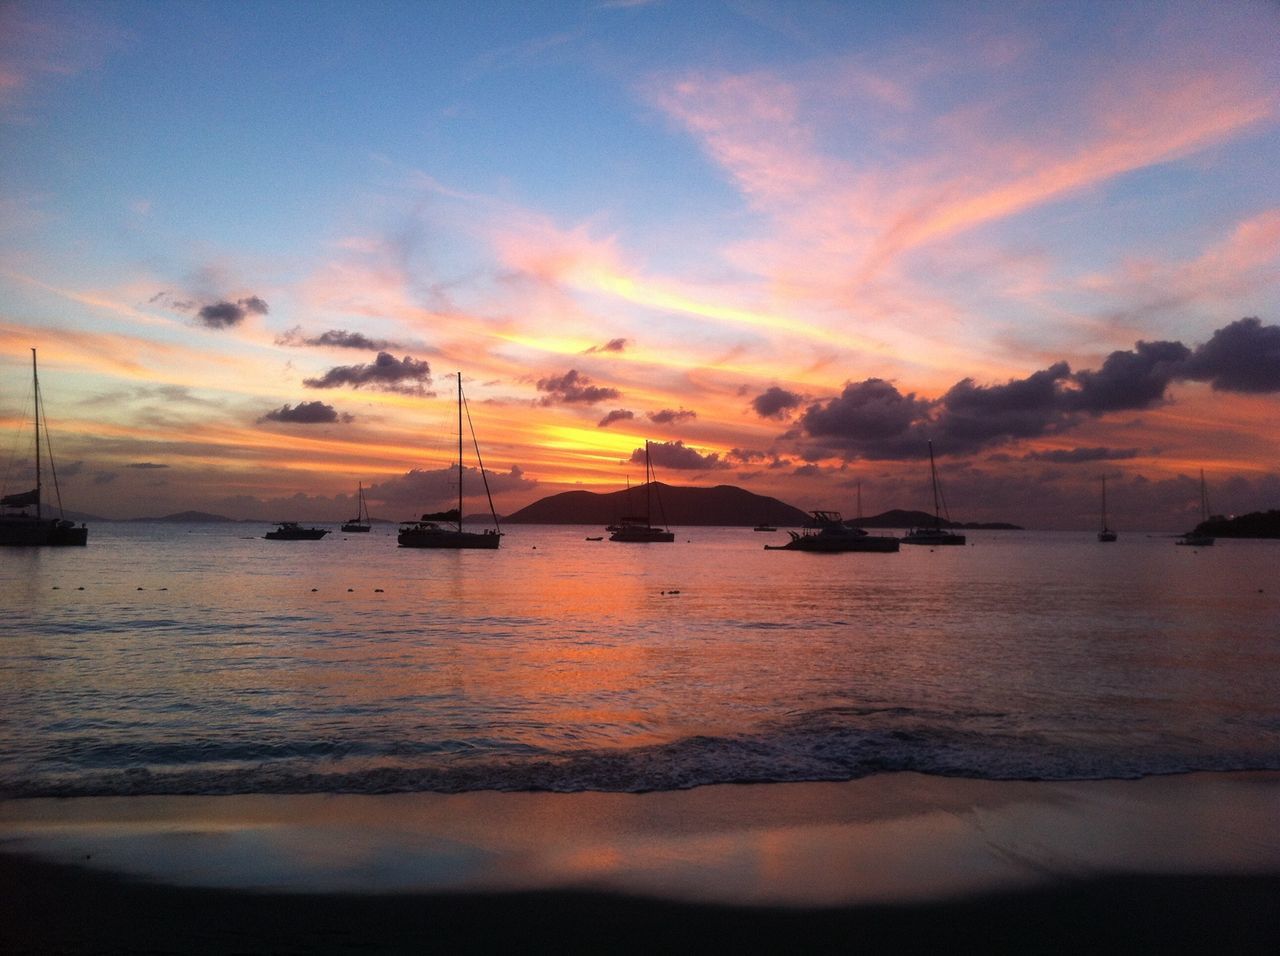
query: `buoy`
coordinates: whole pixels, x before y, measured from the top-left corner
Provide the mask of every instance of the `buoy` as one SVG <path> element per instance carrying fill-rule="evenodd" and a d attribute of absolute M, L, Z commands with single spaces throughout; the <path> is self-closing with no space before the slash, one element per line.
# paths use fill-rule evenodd
<path fill-rule="evenodd" d="M 76 589 L 81 591 L 85 590 L 84 586 L 80 586 Z"/>
<path fill-rule="evenodd" d="M 61 588 L 58 586 L 53 586 L 52 589 L 54 590 L 58 590 Z"/>
<path fill-rule="evenodd" d="M 316 588 L 312 588 L 310 592 L 315 593 L 319 590 Z"/>
<path fill-rule="evenodd" d="M 349 593 L 353 593 L 354 589 L 352 588 L 348 588 L 347 591 Z"/>
<path fill-rule="evenodd" d="M 384 590 L 381 588 L 376 588 L 374 593 L 384 593 Z"/>

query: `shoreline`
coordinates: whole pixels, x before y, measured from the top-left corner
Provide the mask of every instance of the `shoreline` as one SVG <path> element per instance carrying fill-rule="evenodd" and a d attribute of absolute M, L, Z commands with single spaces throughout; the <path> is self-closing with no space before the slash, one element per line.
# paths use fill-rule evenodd
<path fill-rule="evenodd" d="M 54 798 L 0 801 L 0 948 L 9 951 L 144 949 L 195 951 L 400 951 L 444 940 L 452 950 L 544 942 L 574 948 L 617 948 L 835 945 L 852 932 L 887 945 L 945 946 L 959 934 L 1007 950 L 1131 944 L 1264 951 L 1280 942 L 1280 773 L 1239 773 L 1078 782 L 982 781 L 902 773 L 839 783 L 728 785 L 650 794 L 550 793 Z"/>

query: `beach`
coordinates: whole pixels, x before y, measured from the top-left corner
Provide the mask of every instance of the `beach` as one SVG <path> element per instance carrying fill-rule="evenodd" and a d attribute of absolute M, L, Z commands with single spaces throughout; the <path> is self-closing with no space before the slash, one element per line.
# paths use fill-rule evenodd
<path fill-rule="evenodd" d="M 660 793 L 514 793 L 124 797 L 12 800 L 0 804 L 3 951 L 364 952 L 491 950 L 496 946 L 570 950 L 935 948 L 964 940 L 989 950 L 1073 951 L 1157 946 L 1182 951 L 1270 952 L 1280 940 L 1280 773 L 1195 774 L 1124 781 L 1027 782 L 954 779 L 907 773 L 836 783 L 724 785 Z"/>

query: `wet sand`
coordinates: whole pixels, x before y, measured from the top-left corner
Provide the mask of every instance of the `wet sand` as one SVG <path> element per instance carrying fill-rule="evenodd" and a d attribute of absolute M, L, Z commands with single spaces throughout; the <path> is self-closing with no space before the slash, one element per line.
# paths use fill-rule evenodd
<path fill-rule="evenodd" d="M 557 948 L 562 950 L 939 948 L 965 941 L 989 950 L 1048 951 L 1157 946 L 1178 951 L 1273 952 L 1280 939 L 1280 774 L 1224 774 L 1074 783 L 989 782 L 895 774 L 838 784 L 725 786 L 643 795 L 513 793 L 99 798 L 0 802 L 0 951 L 351 952 Z"/>

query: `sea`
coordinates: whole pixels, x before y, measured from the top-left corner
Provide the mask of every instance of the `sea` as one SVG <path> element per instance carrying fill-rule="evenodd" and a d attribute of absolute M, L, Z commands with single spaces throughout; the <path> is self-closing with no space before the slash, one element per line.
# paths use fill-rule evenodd
<path fill-rule="evenodd" d="M 596 527 L 512 525 L 497 552 L 398 549 L 393 525 L 311 541 L 264 541 L 265 524 L 99 523 L 85 548 L 0 550 L 0 796 L 517 791 L 663 791 L 713 784 L 845 780 L 898 771 L 997 780 L 1074 780 L 1233 770 L 1280 770 L 1280 541 L 1221 540 L 1212 548 L 1180 547 L 1169 535 L 1124 532 L 1115 544 L 1099 544 L 1090 532 L 970 531 L 967 547 L 904 547 L 896 554 L 811 554 L 763 549 L 787 537 L 737 528 L 678 528 L 674 544 L 614 544 Z"/>

